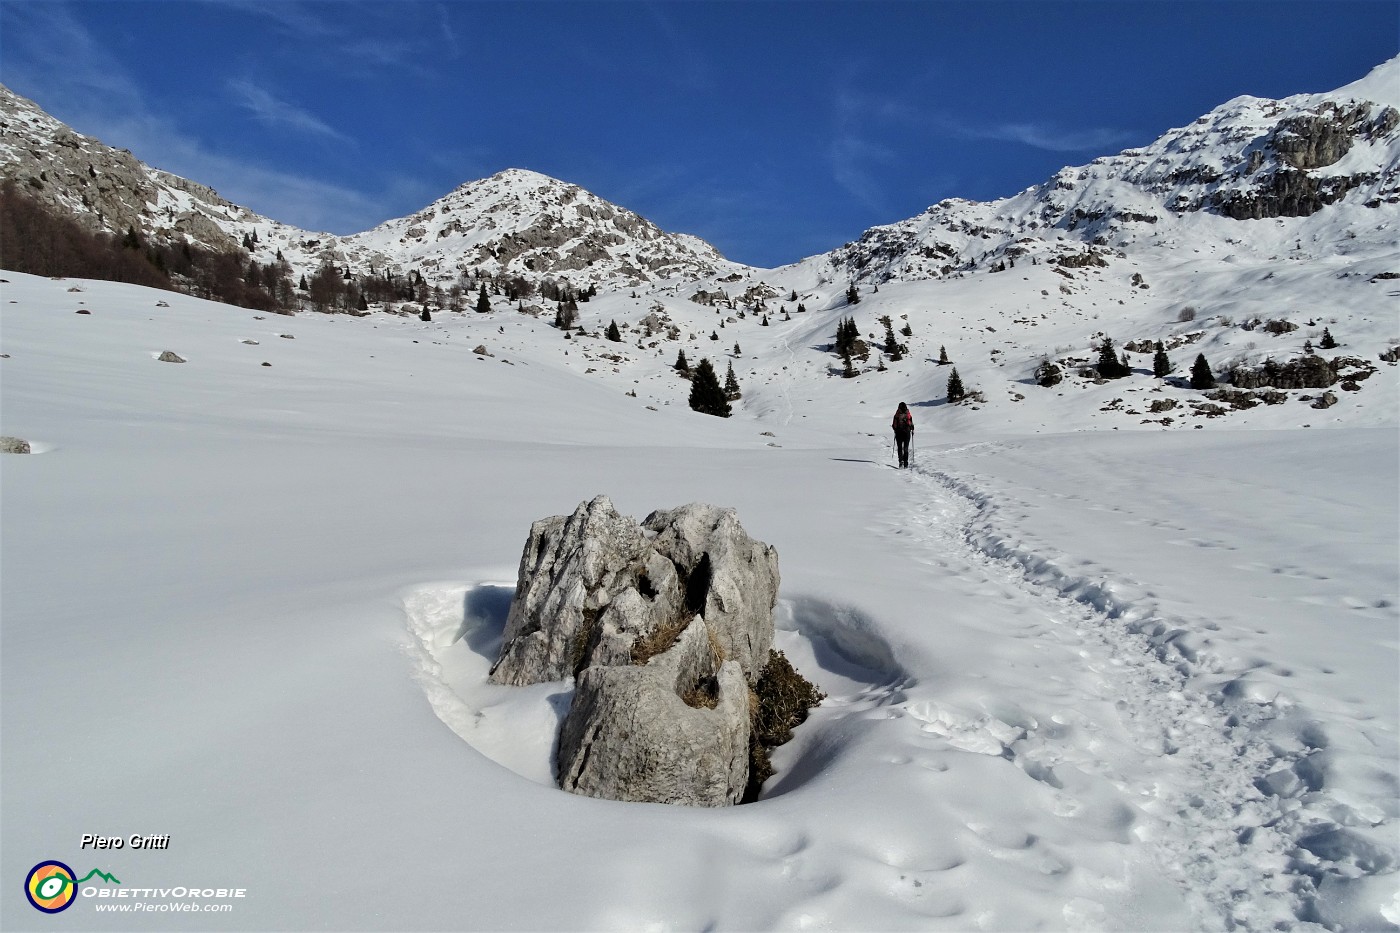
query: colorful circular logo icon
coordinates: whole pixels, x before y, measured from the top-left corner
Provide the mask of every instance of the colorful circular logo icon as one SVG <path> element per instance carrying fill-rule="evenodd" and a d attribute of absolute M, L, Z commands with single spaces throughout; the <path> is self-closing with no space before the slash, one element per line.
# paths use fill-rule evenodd
<path fill-rule="evenodd" d="M 28 874 L 25 884 L 25 893 L 30 904 L 38 910 L 47 913 L 57 913 L 69 907 L 76 898 L 77 886 L 73 870 L 64 863 L 54 860 L 38 863 Z"/>

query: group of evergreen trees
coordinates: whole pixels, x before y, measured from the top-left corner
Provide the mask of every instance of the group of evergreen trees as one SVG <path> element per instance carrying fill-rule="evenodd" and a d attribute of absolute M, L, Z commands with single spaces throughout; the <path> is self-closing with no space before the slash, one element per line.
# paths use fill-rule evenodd
<path fill-rule="evenodd" d="M 1132 368 L 1128 361 L 1126 352 L 1117 355 L 1111 338 L 1105 336 L 1100 346 L 1100 356 L 1095 368 L 1101 378 L 1116 379 L 1131 375 Z M 1217 385 L 1210 366 L 1203 353 L 1198 355 L 1192 365 L 1189 384 L 1191 389 L 1199 391 L 1212 389 Z M 1172 371 L 1172 365 L 1161 340 L 1155 342 L 1152 367 L 1153 377 L 1164 380 Z"/>

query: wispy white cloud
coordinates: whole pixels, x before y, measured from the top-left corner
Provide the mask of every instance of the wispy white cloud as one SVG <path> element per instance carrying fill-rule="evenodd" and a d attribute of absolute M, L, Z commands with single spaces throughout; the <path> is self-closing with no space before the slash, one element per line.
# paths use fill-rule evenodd
<path fill-rule="evenodd" d="M 858 202 L 873 211 L 883 213 L 889 199 L 881 180 L 881 173 L 907 160 L 915 147 L 949 141 L 992 141 L 1058 153 L 1103 154 L 1130 144 L 1137 134 L 1115 127 L 1067 127 L 1051 121 L 1004 121 L 960 114 L 925 103 L 911 88 L 884 94 L 859 89 L 858 69 L 853 65 L 838 77 L 838 87 L 832 99 L 832 130 L 826 153 L 834 181 Z"/>
<path fill-rule="evenodd" d="M 157 168 L 215 187 L 222 195 L 267 216 L 308 229 L 340 233 L 359 232 L 389 218 L 382 214 L 385 199 L 307 176 L 270 170 L 216 152 L 167 114 L 152 110 L 146 94 L 119 58 L 107 52 L 62 3 L 25 3 L 5 5 L 6 50 L 5 79 L 12 89 L 35 97 L 41 107 L 80 132 L 132 152 L 137 158 Z M 336 132 L 311 116 L 303 130 L 339 139 Z M 294 107 L 287 109 L 281 118 L 296 120 Z"/>
<path fill-rule="evenodd" d="M 1105 153 L 1125 145 L 1133 138 L 1133 134 L 1119 129 L 1098 127 L 1082 129 L 1069 129 L 1043 123 L 1008 123 L 981 125 L 974 122 L 959 122 L 945 116 L 938 121 L 948 130 L 966 139 L 982 139 L 1015 143 L 1053 152 Z"/>
<path fill-rule="evenodd" d="M 351 144 L 353 140 L 330 126 L 310 112 L 278 98 L 246 78 L 227 81 L 227 86 L 233 94 L 238 104 L 248 110 L 261 122 L 269 126 L 285 128 L 308 135 L 322 137 L 344 144 Z"/>
<path fill-rule="evenodd" d="M 879 177 L 882 168 L 893 164 L 896 158 L 891 148 L 879 139 L 885 130 L 878 124 L 886 121 L 872 111 L 872 100 L 845 87 L 838 89 L 833 101 L 833 134 L 825 152 L 835 183 L 873 213 L 886 213 L 888 205 Z"/>
<path fill-rule="evenodd" d="M 456 33 L 452 25 L 450 16 L 447 9 L 443 4 L 439 3 L 435 7 L 440 31 L 444 44 L 450 57 L 454 59 L 461 58 L 461 46 Z"/>

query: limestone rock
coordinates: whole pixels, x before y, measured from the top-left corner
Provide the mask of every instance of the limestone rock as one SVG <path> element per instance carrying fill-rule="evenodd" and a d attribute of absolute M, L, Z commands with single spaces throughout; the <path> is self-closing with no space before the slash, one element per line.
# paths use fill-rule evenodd
<path fill-rule="evenodd" d="M 567 678 L 591 664 L 616 664 L 645 658 L 664 650 L 694 614 L 702 614 L 728 659 L 738 660 L 750 684 L 755 682 L 772 643 L 772 613 L 779 581 L 776 550 L 747 536 L 732 510 L 696 504 L 650 515 L 642 525 L 619 514 L 605 495 L 581 504 L 570 516 L 556 516 L 534 522 L 520 561 L 516 593 L 506 622 L 501 653 L 490 675 L 495 682 L 520 685 Z"/>
<path fill-rule="evenodd" d="M 27 440 L 21 438 L 9 436 L 0 436 L 0 453 L 28 454 L 32 452 L 31 445 Z"/>
<path fill-rule="evenodd" d="M 1267 387 L 1289 389 L 1312 388 L 1325 388 L 1334 384 L 1338 378 L 1335 364 L 1320 356 L 1307 355 L 1283 364 L 1279 364 L 1267 359 L 1261 367 L 1255 368 L 1240 366 L 1233 369 L 1230 374 L 1230 383 L 1238 388 L 1249 389 Z"/>
<path fill-rule="evenodd" d="M 573 703 L 561 730 L 558 754 L 558 777 L 561 788 L 582 795 L 618 800 L 721 807 L 739 802 L 747 782 L 750 732 L 748 690 L 743 671 L 735 661 L 718 661 L 704 618 L 696 616 L 673 646 L 642 665 L 591 666 L 580 674 Z"/>
<path fill-rule="evenodd" d="M 576 677 L 575 697 L 561 729 L 556 775 L 564 790 L 608 799 L 716 806 L 738 803 L 749 781 L 750 691 L 769 659 L 779 578 L 776 550 L 746 535 L 733 510 L 698 503 L 651 513 L 642 524 L 618 514 L 607 496 L 597 496 L 568 514 L 535 521 L 522 554 L 515 595 L 506 621 L 501 652 L 489 675 L 494 682 L 520 685 Z"/>
<path fill-rule="evenodd" d="M 182 363 L 187 361 L 172 351 L 167 351 L 162 352 L 157 359 L 164 362 Z"/>
<path fill-rule="evenodd" d="M 725 658 L 738 661 L 750 684 L 756 683 L 769 654 L 773 636 L 772 611 L 776 602 L 779 579 L 776 549 L 750 538 L 741 527 L 734 510 L 693 503 L 674 510 L 653 512 L 642 524 L 645 529 L 656 534 L 652 545 L 677 567 L 687 568 L 685 598 L 686 608 L 702 615 L 721 647 Z"/>

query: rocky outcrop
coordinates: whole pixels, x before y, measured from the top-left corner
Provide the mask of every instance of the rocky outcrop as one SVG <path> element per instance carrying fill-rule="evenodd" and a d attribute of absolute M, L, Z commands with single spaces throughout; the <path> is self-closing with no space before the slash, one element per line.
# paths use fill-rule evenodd
<path fill-rule="evenodd" d="M 773 635 L 772 613 L 779 583 L 776 550 L 747 536 L 733 511 L 699 503 L 652 513 L 642 524 L 618 514 L 606 496 L 580 504 L 571 515 L 543 519 L 533 524 L 521 559 L 517 586 L 491 679 L 502 684 L 526 684 L 576 677 L 575 697 L 560 733 L 556 777 L 567 791 L 611 799 L 716 806 L 737 803 L 745 791 L 749 771 L 751 691 L 769 661 Z"/>
<path fill-rule="evenodd" d="M 1268 387 L 1284 389 L 1321 388 L 1331 387 L 1338 379 L 1336 363 L 1316 355 L 1306 355 L 1282 365 L 1267 359 L 1261 367 L 1238 366 L 1231 370 L 1229 381 L 1235 387 L 1245 389 Z"/>
<path fill-rule="evenodd" d="M 703 617 L 695 615 L 672 646 L 641 665 L 624 664 L 588 666 L 579 676 L 572 706 L 562 726 L 558 751 L 558 782 L 563 789 L 583 795 L 617 800 L 723 807 L 740 802 L 748 780 L 750 735 L 749 694 L 744 672 L 736 661 L 723 659 Z"/>
<path fill-rule="evenodd" d="M 31 444 L 26 440 L 22 438 L 10 436 L 0 436 L 0 453 L 28 454 L 32 452 Z"/>

